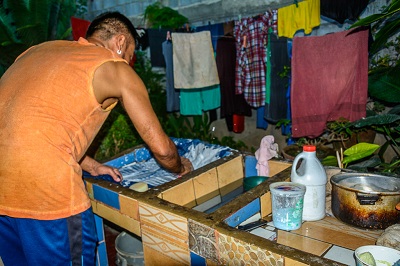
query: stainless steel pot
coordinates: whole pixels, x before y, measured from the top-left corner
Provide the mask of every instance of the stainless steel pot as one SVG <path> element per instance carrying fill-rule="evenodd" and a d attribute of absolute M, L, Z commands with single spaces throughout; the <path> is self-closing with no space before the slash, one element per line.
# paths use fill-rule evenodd
<path fill-rule="evenodd" d="M 332 176 L 330 181 L 332 185 L 332 211 L 336 218 L 346 223 L 364 228 L 379 229 L 384 229 L 389 226 L 400 222 L 400 211 L 396 209 L 396 205 L 400 203 L 400 178 L 372 174 L 354 173 L 343 173 Z"/>

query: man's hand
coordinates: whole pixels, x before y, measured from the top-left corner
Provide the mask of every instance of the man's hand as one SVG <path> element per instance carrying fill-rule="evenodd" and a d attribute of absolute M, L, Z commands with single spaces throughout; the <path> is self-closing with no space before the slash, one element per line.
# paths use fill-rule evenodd
<path fill-rule="evenodd" d="M 85 156 L 80 163 L 82 169 L 88 172 L 93 176 L 104 175 L 110 175 L 113 179 L 113 180 L 117 182 L 121 182 L 123 179 L 122 175 L 117 168 L 109 167 L 111 166 L 104 165 L 98 162 L 92 158 L 88 156 Z"/>
<path fill-rule="evenodd" d="M 182 157 L 181 156 L 182 171 L 183 172 L 179 173 L 179 177 L 180 177 L 194 170 L 193 166 L 189 159 Z"/>
<path fill-rule="evenodd" d="M 100 164 L 94 170 L 95 174 L 91 173 L 92 176 L 103 175 L 110 175 L 113 179 L 113 180 L 117 182 L 121 182 L 123 179 L 122 175 L 117 168 L 114 168 L 106 165 Z"/>

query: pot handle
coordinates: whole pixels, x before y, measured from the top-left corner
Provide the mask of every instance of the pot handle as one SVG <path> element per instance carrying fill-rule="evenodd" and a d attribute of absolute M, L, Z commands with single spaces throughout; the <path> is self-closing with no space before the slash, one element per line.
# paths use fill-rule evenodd
<path fill-rule="evenodd" d="M 358 193 L 357 194 L 357 200 L 359 201 L 360 205 L 375 205 L 375 202 L 379 199 L 379 195 L 370 194 Z"/>
<path fill-rule="evenodd" d="M 396 209 L 400 211 L 400 202 L 396 205 Z"/>

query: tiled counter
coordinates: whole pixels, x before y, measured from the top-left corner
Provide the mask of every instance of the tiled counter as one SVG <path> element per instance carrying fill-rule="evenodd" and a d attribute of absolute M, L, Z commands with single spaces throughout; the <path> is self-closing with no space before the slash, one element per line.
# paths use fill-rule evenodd
<path fill-rule="evenodd" d="M 332 216 L 316 222 L 305 222 L 299 230 L 288 232 L 274 229 L 270 224 L 266 230 L 277 236 L 271 240 L 237 228 L 251 219 L 271 220 L 271 204 L 269 184 L 290 179 L 291 164 L 281 161 L 270 160 L 271 178 L 247 192 L 243 192 L 243 177 L 256 175 L 254 156 L 236 153 L 205 166 L 183 177 L 141 193 L 103 180 L 86 179 L 87 188 L 92 201 L 93 210 L 99 216 L 140 237 L 144 248 L 145 265 L 209 265 L 346 265 L 343 253 L 352 256 L 352 251 L 359 246 L 374 243 L 380 232 L 363 230 L 344 225 Z M 337 252 L 342 255 L 337 257 Z"/>

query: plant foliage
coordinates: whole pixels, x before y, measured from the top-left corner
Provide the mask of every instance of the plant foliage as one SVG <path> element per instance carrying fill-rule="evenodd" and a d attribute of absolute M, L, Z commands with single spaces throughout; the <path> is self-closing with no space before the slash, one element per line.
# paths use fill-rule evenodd
<path fill-rule="evenodd" d="M 31 46 L 50 40 L 60 39 L 64 39 L 70 36 L 71 31 L 70 24 L 70 17 L 74 15 L 77 8 L 77 4 L 75 0 L 65 0 L 61 1 L 55 0 L 2 0 L 0 4 L 0 77 L 7 69 L 13 63 L 17 56 Z"/>
<path fill-rule="evenodd" d="M 378 168 L 383 171 L 400 174 L 400 78 L 399 80 L 400 70 L 400 0 L 392 0 L 380 13 L 371 15 L 359 20 L 351 26 L 354 28 L 360 26 L 369 26 L 371 27 L 374 40 L 370 48 L 370 64 L 368 94 L 372 99 L 385 105 L 391 111 L 377 113 L 364 119 L 361 119 L 352 123 L 351 127 L 358 129 L 367 128 L 372 129 L 383 135 L 386 141 L 379 149 L 379 157 L 381 162 Z M 385 162 L 383 155 L 387 150 L 390 146 L 396 155 L 389 162 Z"/>
<path fill-rule="evenodd" d="M 372 26 L 372 29 L 375 34 L 375 39 L 370 49 L 370 53 L 375 53 L 379 51 L 385 44 L 389 38 L 399 32 L 400 26 L 400 0 L 392 0 L 388 6 L 383 9 L 381 13 L 371 15 L 365 18 L 359 20 L 350 27 L 353 28 L 360 26 Z"/>
<path fill-rule="evenodd" d="M 144 18 L 148 23 L 151 28 L 177 29 L 181 27 L 188 23 L 188 19 L 177 11 L 171 8 L 163 6 L 160 2 L 157 2 L 151 5 L 150 5 L 145 9 Z"/>

